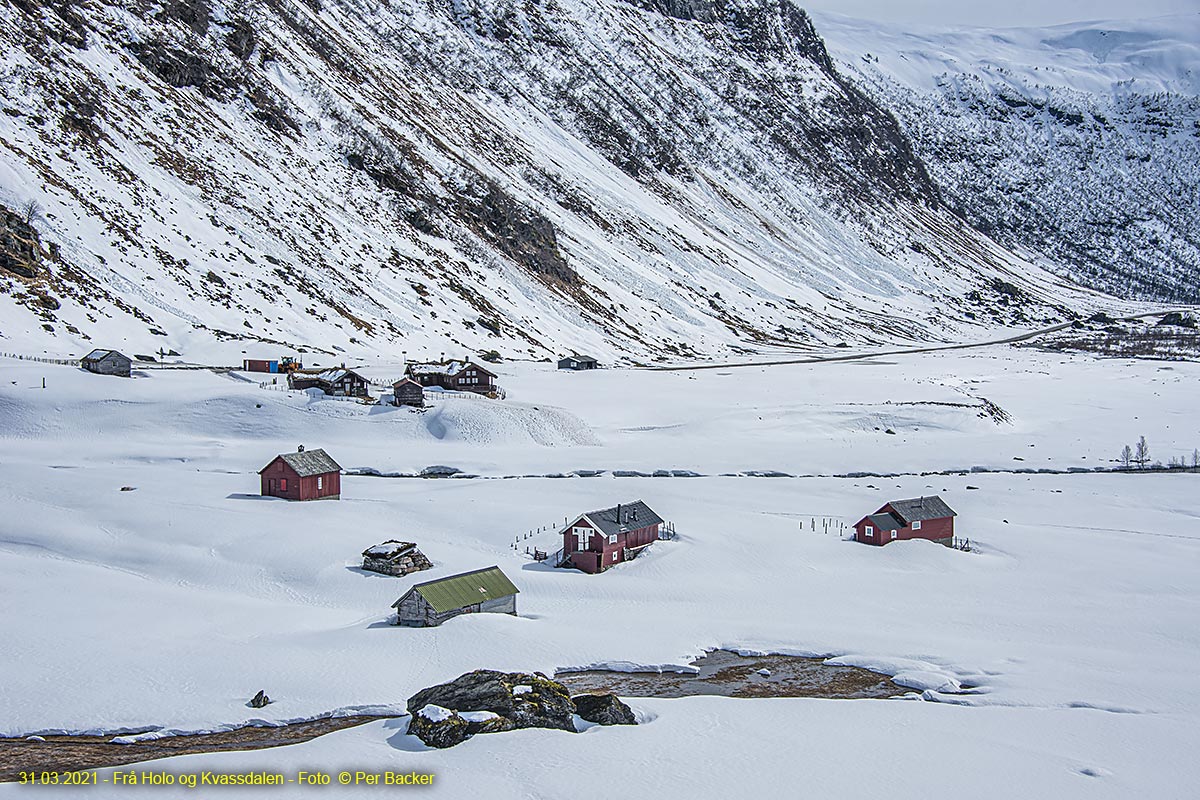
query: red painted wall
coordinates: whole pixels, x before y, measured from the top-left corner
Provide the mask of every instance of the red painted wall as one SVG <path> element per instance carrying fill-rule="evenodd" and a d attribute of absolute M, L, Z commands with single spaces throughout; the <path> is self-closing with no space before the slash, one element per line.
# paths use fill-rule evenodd
<path fill-rule="evenodd" d="M 272 496 L 297 501 L 336 497 L 340 496 L 340 474 L 336 472 L 302 478 L 278 456 L 260 475 L 261 491 L 262 496 Z M 320 487 L 318 490 L 318 478 L 320 478 Z M 282 487 L 286 480 L 286 489 Z"/>

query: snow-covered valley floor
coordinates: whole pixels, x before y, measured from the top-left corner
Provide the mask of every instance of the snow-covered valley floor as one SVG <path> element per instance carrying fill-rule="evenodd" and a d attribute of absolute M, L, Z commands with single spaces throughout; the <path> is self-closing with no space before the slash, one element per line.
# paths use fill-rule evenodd
<path fill-rule="evenodd" d="M 351 706 L 402 703 L 417 690 L 475 668 L 544 671 L 597 664 L 681 665 L 714 646 L 836 656 L 919 686 L 970 684 L 972 695 L 926 693 L 927 701 L 688 698 L 632 700 L 645 725 L 583 732 L 529 731 L 481 736 L 449 751 L 431 751 L 404 734 L 404 721 L 379 722 L 271 751 L 183 757 L 153 764 L 155 771 L 349 769 L 435 772 L 438 797 L 582 797 L 1194 797 L 1200 774 L 1192 755 L 1200 744 L 1200 581 L 1200 474 L 972 474 L 850 479 L 721 477 L 721 473 L 763 470 L 808 474 L 1111 466 L 1121 447 L 1145 434 L 1154 459 L 1182 458 L 1200 445 L 1200 364 L 1090 359 L 999 347 L 972 352 L 898 356 L 863 362 L 674 373 L 613 370 L 571 374 L 540 364 L 500 365 L 508 402 L 448 399 L 422 414 L 279 392 L 207 372 L 154 372 L 125 381 L 70 369 L 0 360 L 0 734 L 144 728 L 209 729 L 252 719 L 290 720 Z M 676 525 L 680 537 L 597 577 L 528 561 L 524 547 L 558 548 L 552 533 L 514 540 L 575 513 L 640 498 Z M 299 444 L 326 448 L 344 467 L 406 472 L 441 463 L 485 477 L 606 469 L 596 479 L 398 480 L 344 475 L 341 501 L 293 504 L 257 497 L 259 467 Z M 498 563 L 520 588 L 518 617 L 473 614 L 430 630 L 388 626 L 389 606 L 411 583 Z M 937 493 L 958 512 L 957 531 L 978 548 L 967 554 L 920 541 L 870 548 L 823 532 L 822 518 L 851 523 L 889 500 Z M 389 538 L 416 541 L 436 567 L 406 579 L 369 575 L 356 569 L 363 548 Z M 614 470 L 688 469 L 708 478 L 615 478 Z M 125 796 L 132 789 L 101 784 L 61 796 Z M 261 687 L 277 702 L 257 712 L 243 705 Z M 148 796 L 204 796 L 185 789 L 137 787 Z M 278 796 L 278 790 L 242 789 L 245 796 Z M 1009 418 L 986 413 L 985 398 Z"/>

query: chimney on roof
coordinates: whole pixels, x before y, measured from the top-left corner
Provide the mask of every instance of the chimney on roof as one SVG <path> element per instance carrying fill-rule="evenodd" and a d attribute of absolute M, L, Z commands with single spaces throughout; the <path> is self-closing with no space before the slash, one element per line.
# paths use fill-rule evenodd
<path fill-rule="evenodd" d="M 622 509 L 621 504 L 618 504 L 616 508 L 616 520 L 619 526 L 622 522 L 621 515 L 621 511 Z"/>
<path fill-rule="evenodd" d="M 299 445 L 297 451 L 297 452 L 302 453 L 306 450 L 305 449 L 304 445 Z"/>

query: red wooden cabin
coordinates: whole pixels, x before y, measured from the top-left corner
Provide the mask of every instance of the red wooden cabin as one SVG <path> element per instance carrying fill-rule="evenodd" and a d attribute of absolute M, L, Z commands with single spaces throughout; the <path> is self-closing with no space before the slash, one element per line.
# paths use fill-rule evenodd
<path fill-rule="evenodd" d="M 340 499 L 340 466 L 322 449 L 306 451 L 302 445 L 295 453 L 281 454 L 260 471 L 262 495 L 294 500 Z"/>
<path fill-rule="evenodd" d="M 935 541 L 952 547 L 954 536 L 954 518 L 957 514 L 937 495 L 889 502 L 873 514 L 866 516 L 855 525 L 856 541 L 876 545 L 883 545 L 895 540 L 924 539 Z"/>
<path fill-rule="evenodd" d="M 663 520 L 641 500 L 583 514 L 563 529 L 563 563 L 589 573 L 598 573 L 616 564 L 630 560 L 651 544 L 659 540 Z"/>

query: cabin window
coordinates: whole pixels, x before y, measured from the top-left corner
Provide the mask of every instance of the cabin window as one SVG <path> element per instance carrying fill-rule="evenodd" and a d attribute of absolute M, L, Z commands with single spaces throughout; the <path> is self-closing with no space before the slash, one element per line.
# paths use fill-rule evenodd
<path fill-rule="evenodd" d="M 865 526 L 865 535 L 869 537 L 873 536 L 874 530 L 872 526 Z"/>
<path fill-rule="evenodd" d="M 920 530 L 922 525 L 921 521 L 914 521 L 912 524 L 912 528 L 915 532 L 915 530 Z"/>
<path fill-rule="evenodd" d="M 323 476 L 318 476 L 317 479 L 317 488 L 319 491 L 323 489 Z"/>
<path fill-rule="evenodd" d="M 615 534 L 610 534 L 608 538 L 608 542 L 611 544 L 615 544 L 617 541 L 617 535 Z"/>
<path fill-rule="evenodd" d="M 616 562 L 618 558 L 618 553 L 619 552 L 615 551 L 612 554 L 612 562 Z"/>
<path fill-rule="evenodd" d="M 280 481 L 280 491 L 287 491 L 287 484 L 288 482 L 286 478 L 282 478 Z"/>
<path fill-rule="evenodd" d="M 895 540 L 897 537 L 897 531 L 892 529 L 891 534 L 891 539 Z"/>

